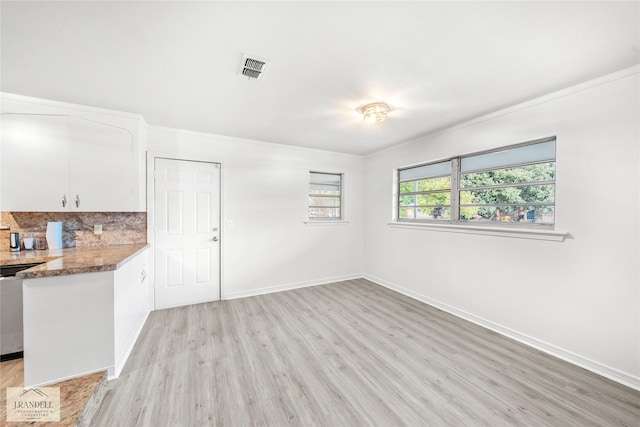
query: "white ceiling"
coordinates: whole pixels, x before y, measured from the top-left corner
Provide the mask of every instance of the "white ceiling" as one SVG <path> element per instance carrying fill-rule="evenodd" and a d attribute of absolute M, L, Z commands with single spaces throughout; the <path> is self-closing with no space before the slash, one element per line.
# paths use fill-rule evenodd
<path fill-rule="evenodd" d="M 55 2 L 1 1 L 1 91 L 139 113 L 151 124 L 364 155 L 424 135 L 444 127 L 639 63 L 640 2 L 266 2 Z M 271 60 L 265 79 L 254 81 L 238 75 L 243 52 Z M 386 123 L 366 124 L 356 110 L 365 103 L 383 100 L 393 107 Z"/>

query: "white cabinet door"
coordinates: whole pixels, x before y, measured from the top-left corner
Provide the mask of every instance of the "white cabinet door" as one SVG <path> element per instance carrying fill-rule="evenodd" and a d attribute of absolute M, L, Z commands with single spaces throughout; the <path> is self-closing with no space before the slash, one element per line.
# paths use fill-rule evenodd
<path fill-rule="evenodd" d="M 149 250 L 145 249 L 142 253 L 138 254 L 121 267 L 114 271 L 114 325 L 115 377 L 119 375 L 143 327 L 150 310 L 150 290 L 148 273 L 149 257 Z"/>
<path fill-rule="evenodd" d="M 86 211 L 136 211 L 136 197 L 135 186 L 137 181 L 134 176 L 135 166 L 133 140 L 132 134 L 125 129 L 91 121 L 72 117 L 69 123 L 69 149 L 71 210 Z"/>
<path fill-rule="evenodd" d="M 68 117 L 51 115 L 1 114 L 2 124 L 0 154 L 1 160 L 2 186 L 0 208 L 5 211 L 56 211 L 65 210 L 62 204 L 63 193 L 68 199 L 69 177 L 68 148 Z"/>

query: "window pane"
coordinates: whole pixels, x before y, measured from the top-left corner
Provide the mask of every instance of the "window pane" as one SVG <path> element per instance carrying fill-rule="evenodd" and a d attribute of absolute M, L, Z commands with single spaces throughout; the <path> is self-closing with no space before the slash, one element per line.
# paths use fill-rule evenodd
<path fill-rule="evenodd" d="M 309 210 L 309 216 L 312 218 L 340 218 L 340 208 L 310 207 Z"/>
<path fill-rule="evenodd" d="M 406 182 L 400 183 L 400 193 L 416 192 L 416 185 L 417 181 L 409 181 L 411 182 Z"/>
<path fill-rule="evenodd" d="M 415 204 L 415 196 L 402 196 L 399 198 L 400 204 L 400 206 L 414 206 Z"/>
<path fill-rule="evenodd" d="M 314 184 L 331 184 L 336 186 L 340 186 L 340 182 L 341 174 L 328 174 L 312 172 L 310 173 L 311 183 Z"/>
<path fill-rule="evenodd" d="M 451 175 L 451 161 L 447 161 L 426 165 L 405 169 L 399 171 L 399 180 L 402 182 L 429 178 L 447 175 Z"/>
<path fill-rule="evenodd" d="M 420 206 L 439 205 L 443 205 L 450 206 L 450 193 L 431 193 L 423 195 L 417 195 L 417 205 Z"/>
<path fill-rule="evenodd" d="M 413 219 L 414 217 L 415 208 L 400 207 L 399 212 L 399 218 L 404 219 Z"/>
<path fill-rule="evenodd" d="M 442 190 L 446 190 L 451 188 L 451 176 L 436 178 L 414 181 L 403 182 L 399 184 L 400 193 L 421 192 L 429 191 Z"/>
<path fill-rule="evenodd" d="M 546 163 L 512 168 L 500 169 L 489 171 L 465 174 L 461 174 L 460 185 L 461 188 L 520 183 L 542 181 L 551 181 L 555 180 L 555 162 Z"/>
<path fill-rule="evenodd" d="M 309 196 L 332 196 L 339 197 L 340 195 L 340 191 L 310 191 Z"/>
<path fill-rule="evenodd" d="M 448 207 L 423 208 L 405 207 L 401 207 L 399 210 L 399 219 L 413 219 L 436 220 L 450 220 L 450 208 Z"/>
<path fill-rule="evenodd" d="M 495 152 L 466 157 L 461 158 L 461 172 L 491 168 L 549 160 L 553 161 L 555 158 L 555 138 L 554 140 L 542 143 L 528 145 Z"/>
<path fill-rule="evenodd" d="M 311 184 L 310 185 L 310 194 L 333 194 L 337 195 L 340 194 L 340 186 L 327 185 Z"/>
<path fill-rule="evenodd" d="M 554 206 L 494 206 L 472 207 L 460 207 L 460 216 L 462 221 L 477 222 L 512 222 L 544 224 L 554 224 Z"/>
<path fill-rule="evenodd" d="M 309 197 L 309 206 L 318 207 L 340 207 L 340 198 L 334 197 Z"/>
<path fill-rule="evenodd" d="M 421 180 L 417 182 L 418 191 L 446 190 L 451 188 L 451 176 L 446 176 L 448 177 L 443 177 Z"/>
<path fill-rule="evenodd" d="M 434 208 L 416 208 L 416 219 L 442 220 L 450 220 L 450 207 L 436 207 Z"/>
<path fill-rule="evenodd" d="M 533 186 L 511 187 L 501 187 L 488 189 L 460 191 L 460 205 L 473 204 L 505 204 L 546 203 L 554 203 L 555 185 L 531 185 Z"/>

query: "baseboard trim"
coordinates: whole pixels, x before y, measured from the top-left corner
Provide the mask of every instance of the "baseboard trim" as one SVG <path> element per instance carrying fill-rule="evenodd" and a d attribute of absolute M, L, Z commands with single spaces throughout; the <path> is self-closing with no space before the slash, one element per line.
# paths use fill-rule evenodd
<path fill-rule="evenodd" d="M 12 353 L 0 355 L 0 362 L 3 362 L 22 358 L 24 357 L 24 353 L 23 351 L 19 351 L 19 352 Z"/>
<path fill-rule="evenodd" d="M 242 298 L 267 294 L 284 291 L 320 285 L 337 282 L 356 279 L 365 277 L 362 273 L 358 274 L 355 274 L 331 277 L 301 282 L 294 283 L 262 288 L 245 291 L 225 293 L 221 299 L 226 300 Z"/>
<path fill-rule="evenodd" d="M 108 371 L 113 367 L 104 367 L 93 370 L 87 371 L 77 374 L 62 377 L 52 380 L 44 382 L 33 384 L 25 384 L 24 387 L 27 388 L 32 388 L 49 386 L 61 382 L 73 379 L 76 379 L 85 376 L 104 371 L 107 372 L 107 379 L 108 377 Z"/>
<path fill-rule="evenodd" d="M 456 308 L 440 301 L 425 296 L 374 276 L 365 274 L 364 278 L 374 283 L 397 292 L 466 320 L 483 327 L 515 340 L 521 343 L 583 368 L 626 386 L 640 391 L 640 378 L 626 373 L 553 345 L 478 316 Z"/>
<path fill-rule="evenodd" d="M 145 316 L 138 325 L 134 334 L 120 360 L 116 360 L 114 366 L 114 374 L 113 378 L 109 378 L 109 381 L 113 379 L 118 378 L 136 344 L 137 341 L 149 316 L 150 312 L 148 310 Z"/>

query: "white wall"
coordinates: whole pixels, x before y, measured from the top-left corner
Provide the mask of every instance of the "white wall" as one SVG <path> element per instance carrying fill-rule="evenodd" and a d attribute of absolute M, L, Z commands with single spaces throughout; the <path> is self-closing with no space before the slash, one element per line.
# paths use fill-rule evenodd
<path fill-rule="evenodd" d="M 151 126 L 148 130 L 148 148 L 151 153 L 213 161 L 222 163 L 223 224 L 222 245 L 222 298 L 226 299 L 363 276 L 363 213 L 364 191 L 363 185 L 364 161 L 362 157 L 172 129 Z M 320 226 L 307 226 L 304 222 L 307 218 L 309 173 L 315 171 L 344 173 L 344 198 L 347 224 Z M 228 220 L 234 221 L 232 230 L 225 226 Z M 149 215 L 153 215 L 153 206 L 149 203 Z"/>
<path fill-rule="evenodd" d="M 460 315 L 632 386 L 640 389 L 639 167 L 640 115 L 638 67 L 450 129 L 435 135 L 371 155 L 366 160 L 365 237 L 365 271 L 369 278 Z M 571 237 L 563 242 L 555 242 L 421 230 L 390 228 L 394 168 L 535 139 L 557 135 L 556 230 L 569 232 Z"/>

